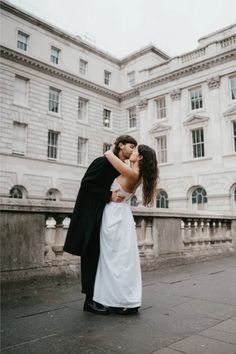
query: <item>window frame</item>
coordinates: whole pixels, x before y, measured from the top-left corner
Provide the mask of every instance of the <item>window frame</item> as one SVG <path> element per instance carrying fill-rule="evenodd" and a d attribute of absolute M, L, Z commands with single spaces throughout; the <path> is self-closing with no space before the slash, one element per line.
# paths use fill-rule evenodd
<path fill-rule="evenodd" d="M 106 129 L 111 130 L 112 128 L 112 113 L 111 109 L 109 109 L 105 107 L 103 109 L 103 128 Z M 109 119 L 109 126 L 106 125 L 105 120 L 106 119 L 108 118 L 106 117 L 105 117 L 104 113 L 106 112 L 104 111 L 110 112 Z"/>
<path fill-rule="evenodd" d="M 166 100 L 166 96 L 163 96 L 159 97 L 154 100 L 155 102 L 155 114 L 156 120 L 160 120 L 168 118 L 167 117 L 167 109 Z M 164 99 L 164 107 L 158 107 L 158 102 L 159 102 L 163 101 Z M 164 111 L 164 116 L 163 114 Z"/>
<path fill-rule="evenodd" d="M 78 99 L 78 115 L 77 113 L 78 121 L 81 122 L 86 122 L 87 124 L 88 120 L 88 109 L 89 101 L 88 99 L 81 96 L 79 96 Z M 83 109 L 80 108 L 80 102 L 86 103 L 85 104 L 85 108 Z M 82 112 L 81 117 L 80 119 L 80 112 Z"/>
<path fill-rule="evenodd" d="M 236 75 L 233 75 L 229 77 L 229 81 L 230 95 L 230 99 L 233 103 L 234 102 L 236 101 L 236 79 Z M 231 80 L 234 79 L 235 81 L 235 86 L 233 87 L 232 88 L 232 84 Z M 233 98 L 233 94 L 235 97 L 235 98 Z"/>
<path fill-rule="evenodd" d="M 191 112 L 195 112 L 204 109 L 203 92 L 203 90 L 202 85 L 198 85 L 188 89 L 189 105 L 189 111 Z M 196 95 L 194 98 L 194 100 L 192 100 L 191 96 L 191 92 L 195 91 L 196 92 L 197 92 L 198 88 L 201 93 L 201 96 L 197 97 Z M 199 99 L 201 103 L 198 107 L 193 108 L 192 105 L 193 102 L 195 106 L 197 101 L 198 103 Z"/>
<path fill-rule="evenodd" d="M 88 61 L 84 60 L 86 59 L 80 58 L 79 59 L 79 73 L 84 76 L 86 76 L 88 71 Z M 82 67 L 82 64 L 84 64 L 84 67 Z"/>
<path fill-rule="evenodd" d="M 111 85 L 111 81 L 112 73 L 110 71 L 106 70 L 104 70 L 104 85 L 109 86 Z M 107 77 L 105 76 L 108 75 Z"/>
<path fill-rule="evenodd" d="M 48 132 L 47 152 L 47 159 L 53 161 L 57 161 L 59 160 L 60 146 L 60 132 L 49 129 Z M 56 144 L 50 143 L 49 134 L 51 133 L 55 134 L 56 138 Z M 49 156 L 50 154 L 49 155 L 50 148 L 52 152 L 54 148 L 56 152 L 56 157 Z"/>
<path fill-rule="evenodd" d="M 110 151 L 112 149 L 112 145 L 114 144 L 107 143 L 103 143 L 103 155 L 106 151 Z"/>
<path fill-rule="evenodd" d="M 136 82 L 136 79 L 135 70 L 131 70 L 133 71 L 127 73 L 128 83 L 130 87 L 134 86 Z M 133 77 L 131 76 L 132 74 L 133 76 Z"/>
<path fill-rule="evenodd" d="M 17 155 L 25 156 L 27 152 L 27 131 L 28 127 L 27 124 L 19 122 L 14 121 L 13 123 L 13 139 L 12 150 L 12 154 Z M 15 129 L 14 127 L 18 125 L 24 127 L 24 136 L 22 144 L 23 147 L 22 150 L 16 149 L 14 148 L 14 144 L 15 144 L 17 140 L 17 136 L 15 134 Z M 20 146 L 19 139 L 18 141 L 18 142 Z"/>
<path fill-rule="evenodd" d="M 61 90 L 51 86 L 49 88 L 48 105 L 48 112 L 51 114 L 60 115 L 61 111 L 60 113 L 61 107 L 61 95 L 62 91 Z M 50 98 L 51 91 L 57 92 L 58 94 L 58 100 L 54 100 Z M 55 103 L 56 101 L 57 105 L 57 111 L 54 111 L 50 109 L 50 102 Z M 52 107 L 53 109 L 53 106 Z"/>
<path fill-rule="evenodd" d="M 77 164 L 80 165 L 84 166 L 87 165 L 88 159 L 88 139 L 83 137 L 79 136 L 77 140 Z M 79 144 L 81 140 L 83 143 L 83 145 L 81 151 L 79 149 Z"/>
<path fill-rule="evenodd" d="M 195 127 L 197 128 L 192 128 L 190 129 L 191 139 L 191 146 L 192 158 L 193 160 L 205 158 L 206 157 L 205 134 L 204 127 Z M 203 141 L 198 141 L 194 143 L 193 138 L 193 133 L 197 132 L 198 131 L 202 131 L 202 136 L 200 136 L 201 139 L 203 135 Z M 198 146 L 200 146 L 201 153 L 203 150 L 203 155 L 199 156 L 194 156 L 195 151 L 198 152 Z M 196 146 L 196 150 L 195 148 Z"/>
<path fill-rule="evenodd" d="M 128 128 L 131 129 L 136 129 L 137 127 L 137 111 L 136 106 L 132 106 L 132 107 L 127 108 L 128 114 Z M 134 122 L 134 125 L 131 124 L 131 122 Z M 134 114 L 132 117 L 132 113 L 134 112 Z"/>
<path fill-rule="evenodd" d="M 61 55 L 61 49 L 53 45 L 51 45 L 50 51 L 51 49 L 50 56 L 50 62 L 55 65 L 58 65 L 60 63 Z M 56 51 L 58 55 L 57 56 L 53 55 L 52 51 L 54 50 Z M 56 61 L 52 60 L 52 58 L 56 58 Z"/>
<path fill-rule="evenodd" d="M 156 198 L 156 208 L 168 209 L 169 207 L 169 200 L 168 193 L 163 189 L 161 189 L 158 193 L 157 197 Z M 164 202 L 164 206 L 162 206 L 163 204 Z M 159 203 L 159 207 L 158 205 Z"/>
<path fill-rule="evenodd" d="M 21 29 L 17 29 L 17 41 L 16 45 L 17 49 L 18 49 L 23 52 L 28 52 L 29 50 L 29 45 L 30 35 L 22 30 Z M 23 42 L 19 40 L 19 35 L 21 35 L 26 38 L 26 42 Z M 25 45 L 25 49 L 21 48 L 19 45 L 20 42 L 21 44 Z"/>
<path fill-rule="evenodd" d="M 167 164 L 168 162 L 168 143 L 167 134 L 163 134 L 155 137 L 155 142 L 157 154 L 158 163 L 161 165 L 163 164 Z M 161 148 L 159 151 L 158 144 L 158 140 L 162 139 L 165 138 L 165 148 Z M 164 160 L 166 161 L 163 161 L 163 151 L 164 153 Z"/>
<path fill-rule="evenodd" d="M 28 109 L 29 105 L 29 89 L 30 79 L 24 77 L 16 74 L 15 76 L 14 87 L 14 94 L 13 103 L 18 106 L 27 107 Z M 16 86 L 17 80 L 20 80 L 25 82 L 25 86 L 26 90 L 24 94 L 25 98 L 25 102 L 21 102 L 20 100 L 17 100 L 17 93 L 19 90 L 17 92 L 16 88 L 17 88 Z"/>

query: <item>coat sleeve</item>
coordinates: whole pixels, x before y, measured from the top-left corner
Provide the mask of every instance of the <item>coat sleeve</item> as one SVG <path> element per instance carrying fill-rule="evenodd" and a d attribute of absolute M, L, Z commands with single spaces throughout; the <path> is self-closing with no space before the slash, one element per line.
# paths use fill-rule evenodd
<path fill-rule="evenodd" d="M 110 201 L 112 193 L 110 190 L 110 185 L 106 185 L 105 181 L 105 177 L 107 173 L 109 173 L 110 169 L 114 169 L 113 168 L 105 157 L 99 157 L 93 161 L 87 170 L 82 180 L 81 185 L 81 189 L 85 192 L 91 195 L 96 199 L 101 201 L 107 203 Z"/>

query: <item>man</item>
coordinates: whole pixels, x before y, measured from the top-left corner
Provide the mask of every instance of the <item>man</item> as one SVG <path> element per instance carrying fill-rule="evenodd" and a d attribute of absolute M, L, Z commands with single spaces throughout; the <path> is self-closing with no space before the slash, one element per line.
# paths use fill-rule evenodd
<path fill-rule="evenodd" d="M 104 155 L 94 160 L 88 168 L 81 182 L 81 184 L 73 212 L 64 247 L 64 251 L 76 255 L 81 256 L 81 271 L 82 293 L 86 293 L 86 297 L 83 310 L 100 314 L 108 314 L 109 310 L 102 305 L 93 301 L 93 293 L 96 274 L 99 257 L 100 245 L 100 226 L 103 212 L 105 205 L 111 201 L 118 202 L 123 201 L 123 197 L 119 196 L 118 190 L 111 192 L 110 188 L 113 181 L 119 174 L 108 161 Z M 129 158 L 131 154 L 137 145 L 136 139 L 128 135 L 122 135 L 117 138 L 115 142 L 114 153 L 123 161 Z"/>

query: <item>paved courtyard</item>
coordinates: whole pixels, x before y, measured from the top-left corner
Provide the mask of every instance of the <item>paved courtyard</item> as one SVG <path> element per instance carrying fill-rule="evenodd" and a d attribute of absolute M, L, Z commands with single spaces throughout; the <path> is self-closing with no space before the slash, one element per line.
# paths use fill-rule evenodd
<path fill-rule="evenodd" d="M 76 282 L 43 284 L 25 289 L 19 289 L 15 292 L 10 292 L 2 294 L 2 326 L 1 333 L 3 354 L 71 354 L 82 353 L 110 354 L 115 353 L 154 354 L 177 354 L 181 353 L 196 354 L 200 353 L 213 354 L 236 354 L 236 257 L 231 256 L 194 264 L 168 268 L 143 273 L 143 305 L 138 315 L 127 316 L 115 315 L 102 316 L 82 312 L 84 296 L 80 293 L 80 285 Z"/>

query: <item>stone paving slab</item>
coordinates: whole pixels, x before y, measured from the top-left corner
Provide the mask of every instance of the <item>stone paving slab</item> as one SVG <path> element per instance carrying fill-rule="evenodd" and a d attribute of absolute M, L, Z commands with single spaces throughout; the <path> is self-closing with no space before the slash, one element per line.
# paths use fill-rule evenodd
<path fill-rule="evenodd" d="M 80 292 L 79 282 L 46 284 L 22 289 L 16 292 L 3 293 L 2 300 L 2 354 L 115 354 L 174 354 L 178 353 L 195 354 L 201 353 L 210 354 L 236 354 L 236 281 L 236 257 L 216 258 L 209 261 L 153 271 L 143 273 L 143 305 L 138 315 L 127 316 L 112 315 L 102 316 L 82 312 L 84 297 Z"/>

